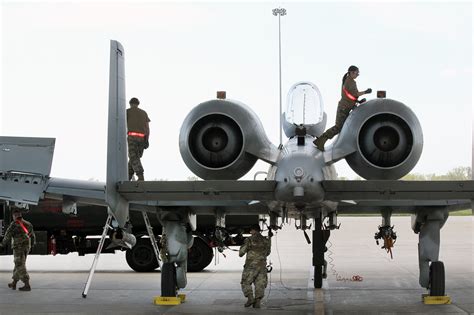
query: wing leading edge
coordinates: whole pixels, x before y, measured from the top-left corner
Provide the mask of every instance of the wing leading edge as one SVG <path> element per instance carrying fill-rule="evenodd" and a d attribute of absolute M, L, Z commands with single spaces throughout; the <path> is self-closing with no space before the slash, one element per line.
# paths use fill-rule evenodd
<path fill-rule="evenodd" d="M 380 209 L 382 207 L 393 207 L 401 212 L 410 212 L 418 207 L 443 206 L 447 206 L 449 210 L 454 210 L 467 209 L 471 207 L 471 203 L 474 198 L 474 181 L 416 181 L 382 180 L 348 181 L 337 180 L 329 180 L 321 182 L 325 191 L 325 199 L 341 203 L 337 211 L 356 213 L 372 213 L 374 208 Z"/>

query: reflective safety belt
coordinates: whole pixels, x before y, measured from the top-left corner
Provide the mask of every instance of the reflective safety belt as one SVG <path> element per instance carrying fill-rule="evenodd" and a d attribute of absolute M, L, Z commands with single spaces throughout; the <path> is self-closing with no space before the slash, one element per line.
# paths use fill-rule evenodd
<path fill-rule="evenodd" d="M 19 224 L 25 233 L 28 238 L 30 238 L 28 230 L 25 226 L 21 220 L 18 220 L 15 222 L 19 223 Z"/>
<path fill-rule="evenodd" d="M 347 98 L 348 98 L 353 101 L 355 101 L 358 99 L 355 97 L 351 94 L 350 94 L 348 90 L 343 86 L 342 89 Z"/>
<path fill-rule="evenodd" d="M 145 136 L 145 134 L 137 132 L 133 132 L 129 131 L 127 134 L 130 136 L 134 136 L 144 138 Z"/>

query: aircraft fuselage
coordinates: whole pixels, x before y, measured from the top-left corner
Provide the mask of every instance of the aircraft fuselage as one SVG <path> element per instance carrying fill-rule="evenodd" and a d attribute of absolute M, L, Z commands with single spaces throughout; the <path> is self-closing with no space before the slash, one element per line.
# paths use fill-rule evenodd
<path fill-rule="evenodd" d="M 321 182 L 326 179 L 335 179 L 335 172 L 333 166 L 327 166 L 324 162 L 323 155 L 311 142 L 315 139 L 311 136 L 307 135 L 298 140 L 298 136 L 290 138 L 283 148 L 279 161 L 277 162 L 274 180 L 278 181 L 275 191 L 275 196 L 277 200 L 285 203 L 287 208 L 294 209 L 301 211 L 310 208 L 319 208 L 321 203 L 324 199 L 324 191 Z"/>

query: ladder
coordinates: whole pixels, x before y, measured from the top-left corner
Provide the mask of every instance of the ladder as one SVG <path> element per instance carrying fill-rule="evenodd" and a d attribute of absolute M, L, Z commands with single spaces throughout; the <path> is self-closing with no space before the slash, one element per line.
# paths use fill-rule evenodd
<path fill-rule="evenodd" d="M 82 294 L 82 297 L 85 298 L 87 297 L 87 294 L 91 284 L 93 275 L 94 275 L 101 252 L 108 232 L 108 230 L 112 228 L 111 223 L 112 219 L 112 215 L 110 214 L 109 214 L 106 221 L 98 248 L 93 261 L 85 287 Z"/>
<path fill-rule="evenodd" d="M 151 243 L 153 247 L 156 258 L 159 264 L 160 270 L 162 269 L 162 265 L 163 263 L 161 259 L 160 258 L 160 253 L 156 239 L 153 232 L 153 228 L 150 223 L 147 213 L 144 211 L 142 211 L 143 219 L 144 219 L 147 230 Z"/>
<path fill-rule="evenodd" d="M 109 229 L 112 229 L 111 222 L 113 217 L 110 213 L 106 221 L 98 248 L 93 261 L 86 284 L 85 285 L 82 295 L 83 298 L 86 298 L 92 281 L 93 276 L 95 272 L 102 249 L 105 242 L 106 237 L 108 233 Z M 148 234 L 154 250 L 154 252 L 161 270 L 162 266 L 162 262 L 160 258 L 160 252 L 157 243 L 156 239 L 153 233 L 153 229 L 150 223 L 147 213 L 144 211 L 142 211 L 143 218 L 147 229 Z"/>

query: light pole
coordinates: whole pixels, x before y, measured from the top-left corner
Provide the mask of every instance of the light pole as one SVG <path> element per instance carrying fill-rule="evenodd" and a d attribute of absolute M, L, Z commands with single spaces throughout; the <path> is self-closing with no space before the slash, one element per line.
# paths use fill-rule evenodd
<path fill-rule="evenodd" d="M 279 122 L 280 122 L 279 126 L 280 134 L 279 132 L 280 138 L 280 143 L 279 148 L 283 147 L 282 146 L 282 93 L 281 72 L 281 22 L 280 24 L 281 16 L 286 16 L 286 9 L 282 8 L 276 8 L 272 10 L 272 12 L 274 16 L 278 16 L 278 23 L 279 45 Z"/>

